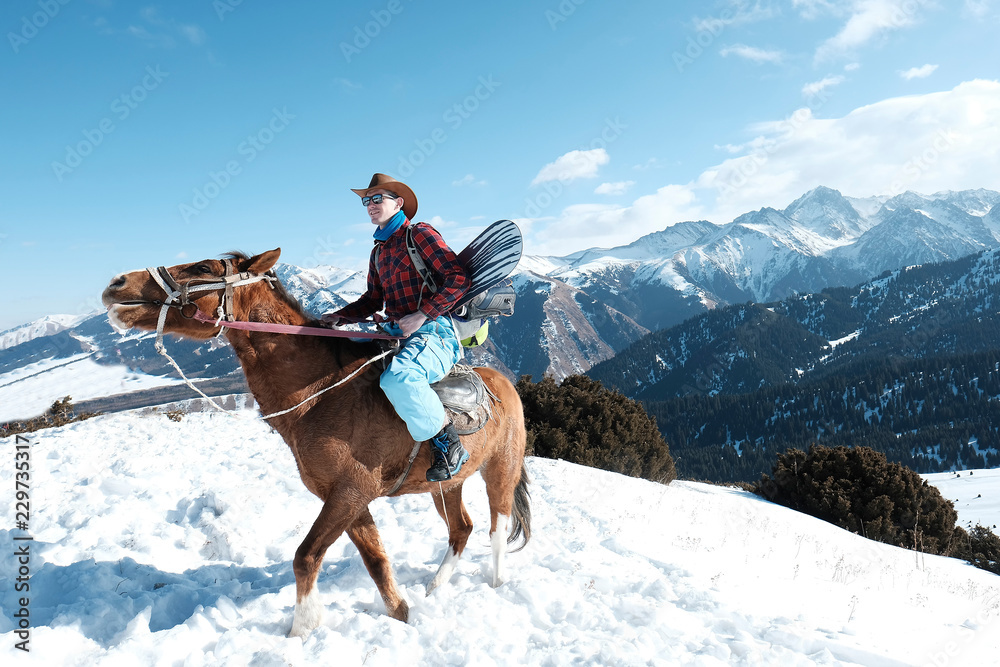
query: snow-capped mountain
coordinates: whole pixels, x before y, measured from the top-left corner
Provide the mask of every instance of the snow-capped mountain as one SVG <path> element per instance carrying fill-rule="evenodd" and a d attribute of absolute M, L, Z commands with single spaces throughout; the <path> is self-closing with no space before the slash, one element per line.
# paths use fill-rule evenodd
<path fill-rule="evenodd" d="M 30 341 L 38 338 L 50 336 L 75 326 L 84 320 L 99 314 L 104 314 L 100 311 L 76 315 L 59 314 L 46 316 L 37 320 L 0 332 L 0 350 L 4 350 Z"/>
<path fill-rule="evenodd" d="M 909 192 L 893 197 L 850 198 L 833 189 L 818 186 L 780 211 L 769 207 L 745 214 L 722 226 L 706 222 L 679 223 L 619 248 L 596 249 L 563 258 L 538 258 L 535 264 L 550 267 L 545 273 L 608 302 L 647 329 L 656 330 L 677 324 L 696 312 L 729 303 L 774 301 L 793 294 L 816 292 L 826 287 L 854 285 L 885 271 L 912 265 L 951 260 L 1000 245 L 1000 211 L 995 210 L 1000 193 L 988 190 L 949 191 L 928 195 Z"/>

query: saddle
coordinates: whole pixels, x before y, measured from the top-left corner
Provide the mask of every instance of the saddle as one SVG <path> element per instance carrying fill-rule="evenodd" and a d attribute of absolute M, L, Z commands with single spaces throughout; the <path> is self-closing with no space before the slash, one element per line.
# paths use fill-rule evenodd
<path fill-rule="evenodd" d="M 460 364 L 454 367 L 446 377 L 431 386 L 442 402 L 451 420 L 456 432 L 460 435 L 467 435 L 479 431 L 492 416 L 492 405 L 494 401 L 499 402 L 498 398 L 487 388 L 481 377 L 471 366 Z"/>

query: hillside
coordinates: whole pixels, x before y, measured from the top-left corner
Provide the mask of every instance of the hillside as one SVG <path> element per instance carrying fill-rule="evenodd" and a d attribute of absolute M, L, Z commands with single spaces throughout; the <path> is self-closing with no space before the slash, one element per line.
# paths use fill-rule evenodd
<path fill-rule="evenodd" d="M 122 413 L 35 434 L 33 450 L 31 654 L 16 654 L 19 665 L 173 664 L 597 664 L 811 664 L 884 666 L 926 663 L 944 655 L 960 664 L 989 664 L 1000 649 L 1000 578 L 961 562 L 881 545 L 737 490 L 686 482 L 665 486 L 555 461 L 532 459 L 533 538 L 524 550 L 509 555 L 509 579 L 495 591 L 486 582 L 491 568 L 484 489 L 478 476 L 466 484 L 466 500 L 476 528 L 451 584 L 424 598 L 424 590 L 444 547 L 445 529 L 426 496 L 377 500 L 371 507 L 412 612 L 409 626 L 389 619 L 354 547 L 342 538 L 328 550 L 318 588 L 328 612 L 324 623 L 307 641 L 286 638 L 295 593 L 290 559 L 321 504 L 303 488 L 286 446 L 260 421 L 217 414 L 188 415 L 178 424 L 163 416 Z M 10 619 L 16 601 L 10 579 L 0 579 L 0 631 L 9 656 L 15 640 Z M 0 468 L 0 485 L 12 488 L 12 466 Z"/>
<path fill-rule="evenodd" d="M 646 336 L 612 359 L 592 368 L 588 375 L 643 402 L 655 417 L 677 460 L 679 474 L 699 479 L 752 481 L 770 470 L 775 454 L 791 446 L 805 449 L 814 441 L 831 446 L 863 444 L 878 449 L 894 460 L 922 472 L 1000 465 L 1000 436 L 995 425 L 1000 407 L 1000 357 L 996 334 L 1000 333 L 1000 251 L 992 250 L 950 262 L 906 268 L 852 288 L 833 288 L 768 304 L 749 303 L 717 309 L 669 329 Z"/>

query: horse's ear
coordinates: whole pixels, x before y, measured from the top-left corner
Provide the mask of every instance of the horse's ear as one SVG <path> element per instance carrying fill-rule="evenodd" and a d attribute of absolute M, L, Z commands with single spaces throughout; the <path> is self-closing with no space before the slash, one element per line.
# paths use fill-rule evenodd
<path fill-rule="evenodd" d="M 272 268 L 279 258 L 281 251 L 281 247 L 265 252 L 245 260 L 242 270 L 257 274 L 262 274 Z"/>

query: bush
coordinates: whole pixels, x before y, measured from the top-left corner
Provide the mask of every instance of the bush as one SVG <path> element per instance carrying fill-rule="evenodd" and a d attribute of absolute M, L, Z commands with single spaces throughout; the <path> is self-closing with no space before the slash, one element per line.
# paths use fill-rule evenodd
<path fill-rule="evenodd" d="M 0 426 L 0 438 L 21 433 L 33 432 L 45 428 L 56 427 L 83 420 L 99 415 L 100 413 L 76 413 L 70 395 L 54 402 L 46 412 L 41 415 L 27 420 L 8 423 Z"/>
<path fill-rule="evenodd" d="M 867 447 L 828 447 L 813 445 L 807 454 L 797 449 L 790 449 L 778 457 L 772 476 L 763 475 L 759 484 L 761 495 L 775 502 L 822 519 L 873 540 L 934 554 L 951 555 L 952 541 L 955 534 L 957 515 L 952 504 L 915 472 L 901 465 L 888 462 L 885 455 Z"/>
<path fill-rule="evenodd" d="M 528 453 L 547 458 L 558 458 L 580 464 L 669 484 L 676 476 L 674 462 L 654 420 L 648 416 L 640 404 L 617 392 L 606 389 L 600 383 L 582 375 L 567 377 L 559 386 L 550 376 L 537 383 L 531 383 L 531 376 L 522 376 L 516 386 L 523 402 L 528 436 Z"/>
<path fill-rule="evenodd" d="M 977 524 L 969 533 L 959 527 L 955 529 L 956 535 L 953 541 L 953 556 L 966 560 L 978 568 L 1000 575 L 1000 538 L 986 527 Z"/>

